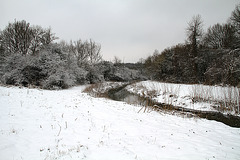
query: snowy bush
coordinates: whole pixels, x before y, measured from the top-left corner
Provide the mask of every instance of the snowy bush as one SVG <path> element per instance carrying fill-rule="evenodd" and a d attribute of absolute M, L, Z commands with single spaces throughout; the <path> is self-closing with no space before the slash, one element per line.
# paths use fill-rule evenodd
<path fill-rule="evenodd" d="M 38 86 L 40 85 L 41 80 L 45 78 L 46 76 L 45 74 L 41 73 L 42 69 L 38 66 L 29 66 L 31 65 L 24 67 L 21 71 L 21 73 L 23 77 L 23 79 L 21 83 L 22 84 L 25 86 L 28 86 L 26 85 L 30 84 Z"/>
<path fill-rule="evenodd" d="M 73 71 L 74 76 L 75 74 L 76 84 L 88 84 L 89 82 L 87 79 L 88 71 L 87 71 L 82 68 L 75 68 Z"/>
<path fill-rule="evenodd" d="M 50 44 L 52 45 L 45 46 L 45 48 L 40 51 L 38 55 L 27 55 L 23 56 L 19 54 L 10 54 L 6 59 L 3 71 L 2 81 L 4 84 L 19 85 L 25 85 L 23 86 L 33 85 L 42 87 L 46 89 L 67 88 L 77 84 L 83 84 L 88 83 L 87 76 L 88 72 L 83 69 L 78 67 L 76 61 L 74 57 L 65 52 L 63 52 L 59 46 L 54 44 Z"/>
<path fill-rule="evenodd" d="M 66 72 L 60 70 L 58 71 L 54 74 L 50 75 L 46 80 L 44 80 L 43 84 L 43 88 L 46 89 L 65 89 L 70 87 L 74 85 L 75 83 L 75 77 L 72 75 Z"/>
<path fill-rule="evenodd" d="M 1 78 L 1 81 L 5 84 L 15 85 L 16 84 L 20 84 L 22 79 L 22 75 L 20 73 L 23 68 L 26 61 L 26 57 L 22 56 L 18 54 L 10 54 L 5 58 L 5 62 L 2 67 L 3 75 Z"/>
<path fill-rule="evenodd" d="M 47 75 L 47 77 L 42 83 L 43 88 L 48 89 L 61 89 L 59 88 L 65 89 L 69 87 L 73 86 L 78 82 L 82 81 L 84 82 L 85 75 L 86 73 L 75 65 L 74 64 L 74 59 L 71 58 L 67 53 L 62 51 L 57 45 L 53 45 L 43 50 L 43 52 L 39 54 L 39 59 L 38 63 L 42 68 L 42 72 Z"/>

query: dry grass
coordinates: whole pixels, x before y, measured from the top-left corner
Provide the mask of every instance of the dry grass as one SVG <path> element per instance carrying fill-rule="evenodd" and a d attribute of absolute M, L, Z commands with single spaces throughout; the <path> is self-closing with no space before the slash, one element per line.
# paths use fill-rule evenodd
<path fill-rule="evenodd" d="M 83 92 L 90 94 L 91 96 L 98 97 L 107 97 L 106 93 L 103 91 L 103 87 L 104 87 L 103 83 L 99 83 L 95 84 L 92 84 L 89 86 L 85 88 Z"/>
<path fill-rule="evenodd" d="M 200 102 L 207 102 L 213 104 L 214 104 L 214 108 L 222 112 L 231 112 L 234 114 L 239 114 L 240 102 L 239 104 L 240 94 L 239 88 L 230 86 L 226 87 L 205 86 L 201 85 L 193 85 L 191 93 L 191 98 L 193 103 Z"/>

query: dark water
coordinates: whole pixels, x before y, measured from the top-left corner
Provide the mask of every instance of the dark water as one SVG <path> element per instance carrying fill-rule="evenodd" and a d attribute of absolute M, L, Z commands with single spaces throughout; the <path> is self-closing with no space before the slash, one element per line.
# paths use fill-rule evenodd
<path fill-rule="evenodd" d="M 144 100 L 145 99 L 137 95 L 133 94 L 129 92 L 125 89 L 120 89 L 122 90 L 113 90 L 108 92 L 108 97 L 109 97 L 114 100 L 118 101 L 122 101 L 125 102 L 129 104 L 135 104 L 144 106 L 146 105 L 146 101 Z"/>

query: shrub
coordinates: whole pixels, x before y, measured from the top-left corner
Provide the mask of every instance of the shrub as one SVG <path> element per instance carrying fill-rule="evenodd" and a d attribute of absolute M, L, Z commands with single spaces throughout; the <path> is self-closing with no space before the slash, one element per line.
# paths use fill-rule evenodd
<path fill-rule="evenodd" d="M 56 74 L 51 75 L 44 81 L 42 85 L 44 89 L 66 89 L 74 85 L 75 83 L 74 79 L 76 78 L 74 76 L 69 74 L 65 72 L 58 71 L 58 72 L 54 73 Z M 59 73 L 60 72 L 62 73 Z"/>

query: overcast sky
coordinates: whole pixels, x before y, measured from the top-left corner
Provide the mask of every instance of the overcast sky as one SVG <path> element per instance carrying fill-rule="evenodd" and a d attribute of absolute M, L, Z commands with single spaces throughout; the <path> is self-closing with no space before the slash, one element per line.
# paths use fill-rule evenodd
<path fill-rule="evenodd" d="M 51 26 L 52 30 L 59 38 L 67 41 L 80 39 L 85 40 L 90 38 L 101 44 L 102 48 L 101 52 L 105 60 L 112 60 L 115 55 L 126 62 L 135 62 L 152 54 L 155 49 L 161 51 L 165 48 L 184 42 L 186 38 L 185 30 L 188 23 L 194 15 L 200 14 L 204 22 L 204 28 L 206 29 L 211 25 L 218 23 L 225 23 L 240 0 L 0 0 L 0 29 L 2 30 L 7 26 L 8 22 L 12 22 L 15 20 L 25 20 L 33 25 L 39 25 L 45 28 Z"/>

